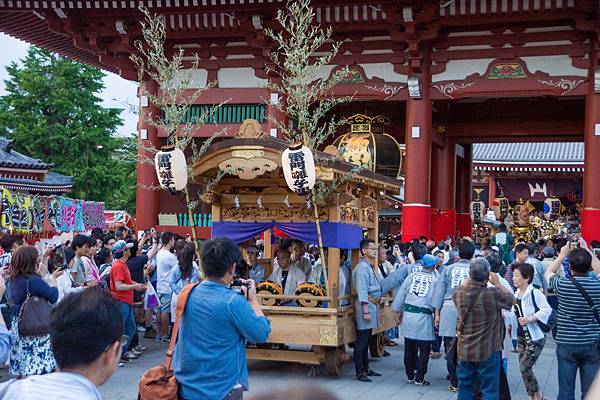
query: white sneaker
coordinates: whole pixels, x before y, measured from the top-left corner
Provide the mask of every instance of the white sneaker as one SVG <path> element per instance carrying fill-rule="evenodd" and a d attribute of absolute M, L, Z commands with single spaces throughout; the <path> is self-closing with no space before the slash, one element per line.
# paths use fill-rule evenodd
<path fill-rule="evenodd" d="M 147 347 L 144 346 L 140 344 L 138 345 L 133 349 L 139 352 L 143 352 L 147 350 Z"/>
<path fill-rule="evenodd" d="M 126 359 L 127 360 L 131 360 L 136 359 L 139 357 L 133 353 L 129 351 L 124 354 L 123 354 L 122 358 Z"/>

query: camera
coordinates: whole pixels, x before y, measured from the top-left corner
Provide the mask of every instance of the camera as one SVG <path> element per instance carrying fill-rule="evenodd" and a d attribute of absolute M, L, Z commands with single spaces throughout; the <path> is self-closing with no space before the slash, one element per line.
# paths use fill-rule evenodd
<path fill-rule="evenodd" d="M 239 294 L 248 298 L 248 296 L 249 284 L 248 284 L 241 279 L 237 278 L 231 282 L 230 287 L 234 290 Z M 242 287 L 246 287 L 246 292 L 245 294 L 243 290 L 242 292 Z"/>

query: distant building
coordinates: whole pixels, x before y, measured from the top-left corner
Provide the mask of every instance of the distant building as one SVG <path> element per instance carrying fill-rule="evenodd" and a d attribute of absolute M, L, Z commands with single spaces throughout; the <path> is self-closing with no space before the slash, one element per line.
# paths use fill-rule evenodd
<path fill-rule="evenodd" d="M 516 202 L 520 199 L 528 200 L 535 205 L 551 196 L 560 197 L 564 205 L 573 206 L 582 200 L 584 163 L 584 143 L 578 142 L 552 142 L 550 143 L 495 143 L 477 144 L 473 146 L 473 199 L 477 198 L 479 192 L 480 199 L 488 206 L 497 195 L 504 194 L 511 202 Z"/>
<path fill-rule="evenodd" d="M 50 171 L 53 165 L 20 153 L 12 149 L 13 141 L 0 136 L 0 186 L 15 192 L 24 193 L 35 195 L 58 195 L 72 191 L 73 182 L 73 178 Z"/>

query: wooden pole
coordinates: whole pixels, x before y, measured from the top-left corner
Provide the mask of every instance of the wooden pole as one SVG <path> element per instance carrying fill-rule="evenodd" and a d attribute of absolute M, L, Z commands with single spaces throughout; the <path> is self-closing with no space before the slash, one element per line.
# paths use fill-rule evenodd
<path fill-rule="evenodd" d="M 201 261 L 200 250 L 200 246 L 197 239 L 196 223 L 194 222 L 192 210 L 189 206 L 190 202 L 189 189 L 186 183 L 184 190 L 187 212 L 188 210 L 188 217 L 191 222 L 192 233 L 192 237 L 194 244 L 196 255 L 199 265 Z M 179 140 L 177 134 L 174 135 L 175 147 L 177 147 Z"/>
<path fill-rule="evenodd" d="M 189 206 L 190 201 L 189 192 L 186 184 L 186 186 L 184 189 L 185 196 L 186 202 L 186 207 L 188 211 L 188 217 L 189 219 L 192 223 L 192 236 L 195 248 L 196 256 L 199 264 L 201 259 L 200 254 L 200 246 L 197 239 L 197 229 L 196 231 L 197 224 L 194 222 L 192 210 Z"/>
<path fill-rule="evenodd" d="M 325 283 L 325 294 L 327 297 L 330 292 L 327 274 L 327 266 L 324 254 L 322 236 L 320 224 L 320 218 L 319 218 L 316 195 L 316 194 L 313 188 L 312 194 L 312 198 L 314 213 L 315 220 L 317 231 L 318 240 L 320 255 L 322 262 L 322 269 Z"/>

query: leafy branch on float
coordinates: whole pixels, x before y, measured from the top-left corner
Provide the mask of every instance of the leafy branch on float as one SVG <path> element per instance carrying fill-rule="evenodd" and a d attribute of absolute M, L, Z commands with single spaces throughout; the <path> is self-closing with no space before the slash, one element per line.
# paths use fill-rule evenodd
<path fill-rule="evenodd" d="M 227 128 L 220 129 L 207 138 L 201 146 L 194 138 L 194 133 L 198 126 L 207 124 L 215 119 L 216 112 L 231 99 L 209 107 L 202 107 L 201 111 L 192 115 L 192 107 L 198 103 L 198 99 L 209 89 L 216 86 L 215 82 L 202 83 L 194 81 L 194 71 L 198 70 L 200 60 L 197 54 L 186 56 L 183 48 L 176 49 L 170 59 L 165 52 L 166 28 L 164 16 L 152 15 L 148 9 L 142 6 L 140 10 L 144 17 L 141 23 L 143 40 L 139 40 L 134 43 L 137 53 L 129 57 L 137 68 L 140 87 L 140 96 L 143 96 L 161 112 L 157 115 L 150 111 L 141 109 L 142 114 L 141 118 L 150 126 L 168 134 L 167 143 L 191 154 L 188 158 L 191 162 L 186 164 L 188 177 L 192 176 L 192 166 L 203 157 L 214 140 L 227 134 Z M 159 150 L 140 141 L 141 149 L 139 159 L 141 163 L 154 164 L 154 157 Z M 186 205 L 191 211 L 198 207 L 198 201 L 190 199 L 186 186 Z M 144 83 L 149 80 L 154 81 L 158 87 L 157 93 L 150 92 Z M 208 182 L 206 188 L 214 187 L 217 182 Z M 222 179 L 222 175 L 214 178 Z"/>
<path fill-rule="evenodd" d="M 139 187 L 145 190 L 152 191 L 158 191 L 163 189 L 159 186 L 155 185 L 151 185 L 139 184 Z"/>
<path fill-rule="evenodd" d="M 363 171 L 365 170 L 363 166 L 355 165 L 349 172 L 335 178 L 331 181 L 326 181 L 322 179 L 326 173 L 318 173 L 314 189 L 317 204 L 323 204 L 327 203 L 327 199 L 330 195 L 334 194 L 339 187 L 352 179 Z"/>
<path fill-rule="evenodd" d="M 281 95 L 282 100 L 271 105 L 295 122 L 295 126 L 289 126 L 271 116 L 267 117 L 283 134 L 286 139 L 292 143 L 302 143 L 316 155 L 317 150 L 330 138 L 335 135 L 339 127 L 347 123 L 346 119 L 330 115 L 332 110 L 339 105 L 352 101 L 354 96 L 333 97 L 333 87 L 345 82 L 355 73 L 346 66 L 334 71 L 326 78 L 318 76 L 328 72 L 327 66 L 331 64 L 339 52 L 343 43 L 332 41 L 333 32 L 332 28 L 322 29 L 316 22 L 314 9 L 310 6 L 310 0 L 288 1 L 286 8 L 278 10 L 276 19 L 282 29 L 275 31 L 268 28 L 264 30 L 265 35 L 273 41 L 275 48 L 268 56 L 273 66 L 266 66 L 268 79 L 266 88 Z M 317 204 L 323 203 L 325 197 L 334 191 L 339 185 L 359 173 L 362 168 L 352 170 L 340 181 L 324 181 L 317 179 L 315 190 Z M 327 168 L 336 158 L 317 157 L 316 162 L 320 167 Z"/>
<path fill-rule="evenodd" d="M 330 117 L 327 124 L 322 121 L 335 106 L 352 101 L 353 95 L 335 98 L 331 94 L 334 87 L 350 78 L 353 72 L 346 66 L 333 72 L 328 78 L 321 78 L 319 75 L 339 52 L 342 42 L 332 42 L 333 29 L 329 27 L 324 31 L 315 22 L 315 14 L 309 0 L 299 1 L 289 1 L 285 10 L 278 10 L 276 19 L 282 28 L 276 32 L 268 28 L 263 31 L 276 45 L 276 49 L 268 54 L 274 68 L 267 66 L 267 75 L 276 76 L 267 82 L 267 86 L 270 90 L 283 96 L 282 101 L 271 105 L 298 123 L 296 128 L 287 126 L 279 121 L 273 121 L 283 133 L 285 138 L 293 143 L 302 142 L 311 150 L 317 150 L 329 137 L 333 136 L 343 121 L 334 117 Z M 325 43 L 331 43 L 330 51 L 318 52 Z"/>

